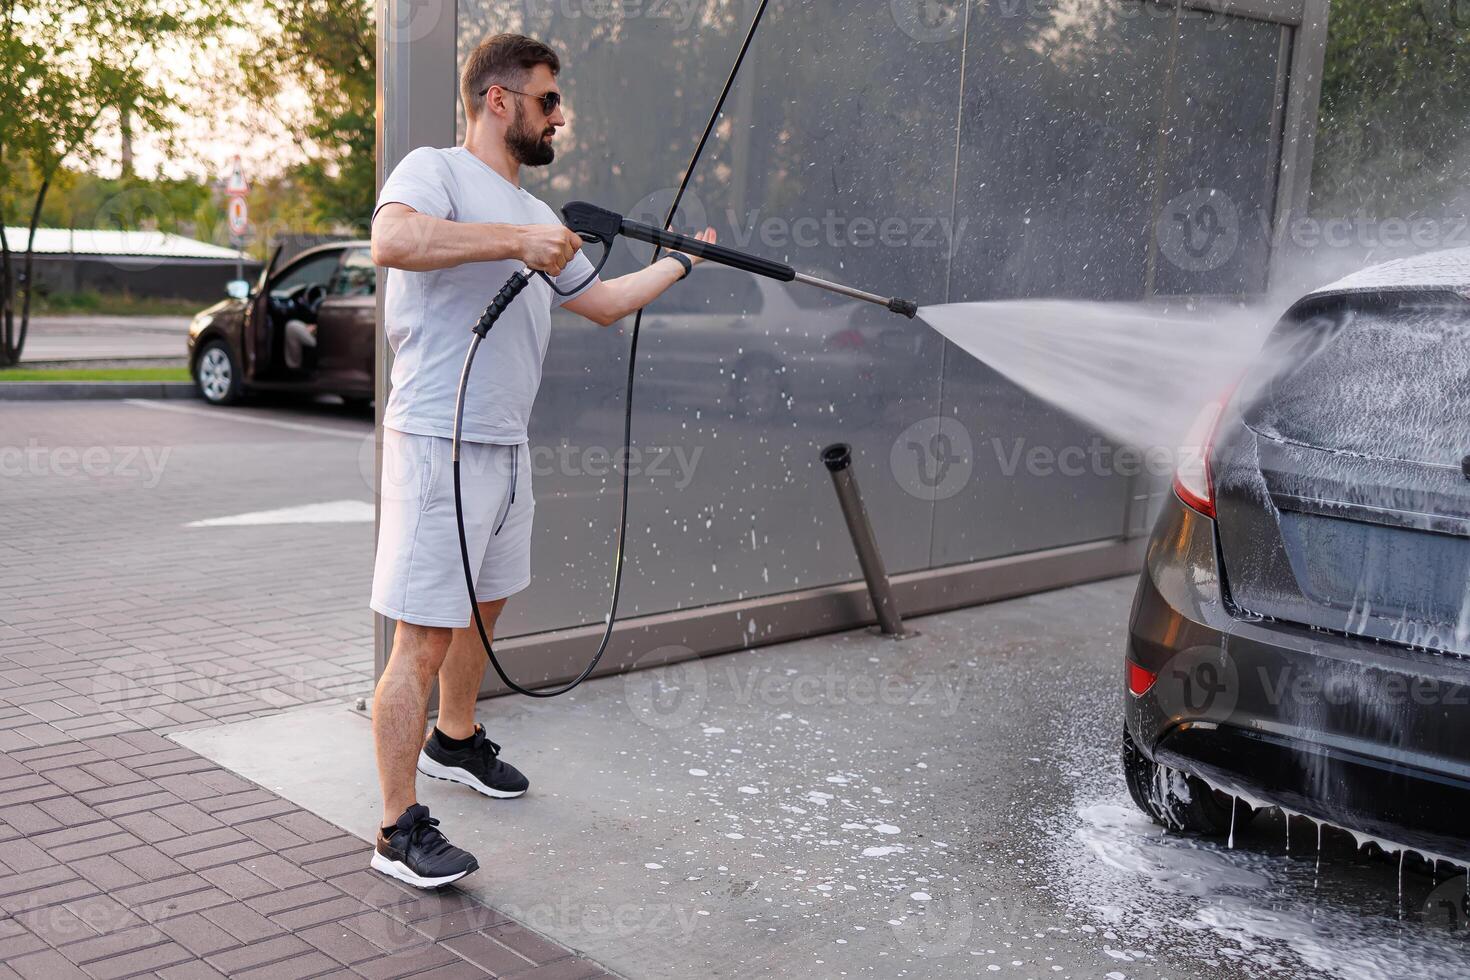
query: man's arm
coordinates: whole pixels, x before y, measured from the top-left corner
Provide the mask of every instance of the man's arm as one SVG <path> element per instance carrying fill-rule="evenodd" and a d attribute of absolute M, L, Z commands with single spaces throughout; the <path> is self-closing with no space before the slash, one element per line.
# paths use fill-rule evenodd
<path fill-rule="evenodd" d="M 456 222 L 421 213 L 405 204 L 393 202 L 384 205 L 373 218 L 371 234 L 371 256 L 376 265 L 410 271 L 429 271 L 454 267 L 465 263 L 511 259 L 522 261 L 532 269 L 558 276 L 581 246 L 581 239 L 561 224 L 525 225 Z"/>
<path fill-rule="evenodd" d="M 563 304 L 564 308 L 603 326 L 611 325 L 627 315 L 647 305 L 678 281 L 684 273 L 683 265 L 668 256 L 638 271 L 610 280 L 597 282 L 573 299 Z M 714 242 L 715 238 L 714 228 L 708 228 L 694 237 L 702 241 Z M 703 260 L 695 256 L 688 256 L 692 265 L 698 265 Z"/>

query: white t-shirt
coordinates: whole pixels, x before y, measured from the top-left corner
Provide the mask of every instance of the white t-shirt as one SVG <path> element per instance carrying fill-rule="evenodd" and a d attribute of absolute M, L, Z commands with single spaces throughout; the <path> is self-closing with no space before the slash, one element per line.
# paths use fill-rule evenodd
<path fill-rule="evenodd" d="M 474 326 L 485 307 L 512 274 L 525 266 L 516 259 L 466 264 L 427 273 L 388 269 L 385 288 L 385 328 L 394 357 L 384 425 L 408 433 L 451 438 L 458 382 Z M 559 297 L 539 276 L 535 276 L 499 319 L 479 348 L 468 384 L 463 431 L 465 441 L 512 445 L 527 442 L 527 425 L 540 380 L 549 337 L 551 309 L 574 297 Z M 518 188 L 465 148 L 420 147 L 407 155 L 386 179 L 373 215 L 387 203 L 400 202 L 423 214 L 460 222 L 523 224 L 561 223 L 552 209 L 529 192 Z M 556 280 L 560 289 L 569 290 L 592 274 L 593 264 L 579 251 Z"/>

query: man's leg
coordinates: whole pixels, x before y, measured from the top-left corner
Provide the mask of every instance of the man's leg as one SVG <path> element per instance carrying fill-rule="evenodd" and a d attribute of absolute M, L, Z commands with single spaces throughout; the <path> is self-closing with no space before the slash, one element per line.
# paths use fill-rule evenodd
<path fill-rule="evenodd" d="M 446 628 L 420 626 L 400 621 L 397 625 L 389 661 L 375 689 L 372 721 L 383 804 L 382 826 L 391 826 L 405 810 L 416 802 L 416 763 L 423 740 L 427 718 L 427 705 L 434 680 L 444 662 L 451 643 L 452 631 Z"/>
<path fill-rule="evenodd" d="M 467 628 L 454 630 L 447 654 L 438 672 L 439 686 L 439 714 L 435 726 L 445 735 L 454 739 L 467 739 L 474 735 L 475 711 L 478 694 L 488 659 L 477 629 L 472 621 Z M 495 625 L 507 599 L 478 603 L 487 635 L 493 639 Z"/>
<path fill-rule="evenodd" d="M 465 785 L 486 796 L 505 799 L 519 797 L 527 791 L 530 782 L 515 767 L 499 758 L 499 746 L 476 729 L 475 714 L 478 693 L 488 659 L 477 631 L 472 624 L 468 628 L 456 629 L 447 654 L 439 670 L 439 713 L 433 734 L 425 740 L 418 770 L 427 775 Z M 487 633 L 493 638 L 494 627 L 506 599 L 478 603 Z"/>

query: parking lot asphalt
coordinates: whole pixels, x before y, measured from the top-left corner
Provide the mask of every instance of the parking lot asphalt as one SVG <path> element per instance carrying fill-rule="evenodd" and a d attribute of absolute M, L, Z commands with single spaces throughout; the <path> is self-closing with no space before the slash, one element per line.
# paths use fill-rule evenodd
<path fill-rule="evenodd" d="M 185 360 L 189 318 L 176 316 L 123 316 L 59 315 L 32 318 L 22 366 L 40 362 L 176 362 L 182 365 Z"/>

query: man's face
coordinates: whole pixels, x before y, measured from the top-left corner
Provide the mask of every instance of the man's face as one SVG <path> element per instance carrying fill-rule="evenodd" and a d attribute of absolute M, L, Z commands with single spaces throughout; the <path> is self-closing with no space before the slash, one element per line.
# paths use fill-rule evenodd
<path fill-rule="evenodd" d="M 544 112 L 541 99 L 547 92 L 560 92 L 555 78 L 546 65 L 537 65 L 522 88 L 527 95 L 508 93 L 515 105 L 512 121 L 506 133 L 506 143 L 513 157 L 523 166 L 542 166 L 550 164 L 554 160 L 555 152 L 553 141 L 556 129 L 566 124 L 560 105 L 549 115 Z"/>

